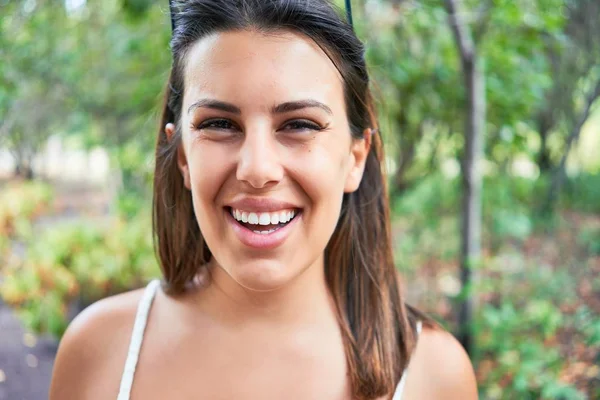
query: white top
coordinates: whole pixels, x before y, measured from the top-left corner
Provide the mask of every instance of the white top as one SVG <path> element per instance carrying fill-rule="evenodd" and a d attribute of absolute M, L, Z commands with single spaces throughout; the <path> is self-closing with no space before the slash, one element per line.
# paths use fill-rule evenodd
<path fill-rule="evenodd" d="M 160 280 L 153 280 L 147 286 L 138 307 L 129 347 L 128 353 L 121 381 L 120 388 L 117 400 L 129 400 L 135 372 L 143 339 L 148 317 L 154 297 L 160 284 Z M 407 370 L 405 370 L 391 400 L 401 400 L 407 374 Z M 420 334 L 422 326 L 421 321 L 417 321 L 417 333 Z"/>

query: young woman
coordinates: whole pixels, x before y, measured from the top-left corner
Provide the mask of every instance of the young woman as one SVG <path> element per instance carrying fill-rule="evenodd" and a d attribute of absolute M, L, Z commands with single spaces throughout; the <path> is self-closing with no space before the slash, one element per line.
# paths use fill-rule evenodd
<path fill-rule="evenodd" d="M 405 305 L 392 258 L 388 205 L 382 168 L 383 154 L 362 46 L 350 26 L 326 0 L 186 0 L 174 7 L 173 62 L 157 142 L 154 187 L 154 233 L 164 279 L 150 283 L 146 289 L 102 300 L 79 315 L 64 335 L 56 362 L 50 396 L 51 400 L 76 399 L 308 399 L 476 399 L 477 391 L 471 362 L 456 340 L 415 309 Z"/>

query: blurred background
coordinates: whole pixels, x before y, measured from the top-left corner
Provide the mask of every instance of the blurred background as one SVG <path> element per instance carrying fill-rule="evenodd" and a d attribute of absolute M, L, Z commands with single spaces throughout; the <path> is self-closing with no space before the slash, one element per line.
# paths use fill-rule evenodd
<path fill-rule="evenodd" d="M 600 55 L 600 0 L 353 0 L 355 29 L 367 46 L 367 57 L 380 110 L 381 133 L 386 143 L 396 261 L 409 302 L 432 314 L 460 338 L 474 361 L 481 399 L 600 399 Z M 152 247 L 150 212 L 154 141 L 157 133 L 157 112 L 170 67 L 168 1 L 145 0 L 0 0 L 0 399 L 46 399 L 56 345 L 70 320 L 86 306 L 105 296 L 140 287 L 159 273 Z"/>

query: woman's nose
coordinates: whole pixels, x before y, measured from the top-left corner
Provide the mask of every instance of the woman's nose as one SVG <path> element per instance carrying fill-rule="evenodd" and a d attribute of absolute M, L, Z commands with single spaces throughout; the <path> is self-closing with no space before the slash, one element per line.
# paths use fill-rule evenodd
<path fill-rule="evenodd" d="M 277 144 L 271 132 L 252 132 L 247 134 L 240 150 L 236 175 L 237 179 L 247 183 L 257 189 L 279 182 L 283 176 L 283 168 L 280 161 L 280 155 L 277 150 Z"/>

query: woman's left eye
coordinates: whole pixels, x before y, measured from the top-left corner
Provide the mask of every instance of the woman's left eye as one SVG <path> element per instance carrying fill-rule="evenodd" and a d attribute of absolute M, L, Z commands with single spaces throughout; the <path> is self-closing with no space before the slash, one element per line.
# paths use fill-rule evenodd
<path fill-rule="evenodd" d="M 320 131 L 324 128 L 314 123 L 306 120 L 296 120 L 290 121 L 285 123 L 282 130 L 301 131 L 307 130 L 314 131 Z"/>

